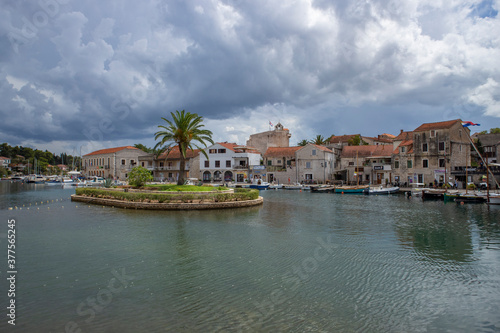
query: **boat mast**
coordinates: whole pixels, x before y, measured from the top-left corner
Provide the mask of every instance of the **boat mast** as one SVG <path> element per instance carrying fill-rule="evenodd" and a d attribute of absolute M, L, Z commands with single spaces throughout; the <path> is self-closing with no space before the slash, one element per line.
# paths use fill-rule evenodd
<path fill-rule="evenodd" d="M 466 131 L 468 137 L 470 142 L 479 156 L 483 162 L 487 169 L 487 175 L 489 172 L 493 176 L 493 180 L 494 180 L 498 188 L 500 186 L 498 182 L 492 172 L 489 168 L 488 164 L 484 159 L 478 150 L 476 146 L 472 140 L 470 136 L 469 132 Z"/>

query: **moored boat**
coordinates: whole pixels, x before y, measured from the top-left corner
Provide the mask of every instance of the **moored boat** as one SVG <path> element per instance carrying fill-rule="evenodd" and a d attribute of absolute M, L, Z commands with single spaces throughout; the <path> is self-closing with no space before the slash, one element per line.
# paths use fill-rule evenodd
<path fill-rule="evenodd" d="M 389 187 L 385 188 L 381 186 L 377 186 L 379 187 L 370 187 L 368 193 L 368 194 L 373 195 L 382 195 L 395 194 L 399 192 L 399 187 Z"/>
<path fill-rule="evenodd" d="M 345 186 L 335 187 L 334 189 L 334 193 L 349 194 L 364 194 L 369 192 L 369 185 L 358 185 L 356 186 Z"/>
<path fill-rule="evenodd" d="M 269 183 L 264 181 L 260 179 L 256 180 L 255 180 L 248 186 L 251 188 L 256 189 L 263 190 L 267 189 L 270 185 Z"/>
<path fill-rule="evenodd" d="M 422 198 L 425 200 L 443 200 L 444 198 L 444 194 L 448 191 L 445 189 L 436 189 L 424 188 L 426 189 L 422 189 Z"/>
<path fill-rule="evenodd" d="M 483 203 L 487 201 L 487 199 L 485 195 L 478 194 L 474 193 L 469 193 L 467 194 L 462 194 L 455 198 L 454 201 L 458 203 Z"/>

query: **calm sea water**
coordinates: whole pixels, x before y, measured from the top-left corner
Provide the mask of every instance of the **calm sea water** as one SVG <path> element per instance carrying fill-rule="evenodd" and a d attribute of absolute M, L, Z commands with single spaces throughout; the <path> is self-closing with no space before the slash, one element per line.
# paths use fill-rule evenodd
<path fill-rule="evenodd" d="M 0 183 L 0 241 L 1 301 L 0 331 L 39 332 L 64 332 L 79 329 L 83 332 L 443 332 L 500 332 L 500 207 L 410 200 L 400 196 L 355 196 L 288 191 L 263 191 L 264 205 L 260 207 L 217 211 L 159 212 L 129 210 L 72 203 L 69 199 L 74 190 L 6 182 Z M 10 217 L 16 219 L 16 328 L 7 323 L 7 221 Z"/>

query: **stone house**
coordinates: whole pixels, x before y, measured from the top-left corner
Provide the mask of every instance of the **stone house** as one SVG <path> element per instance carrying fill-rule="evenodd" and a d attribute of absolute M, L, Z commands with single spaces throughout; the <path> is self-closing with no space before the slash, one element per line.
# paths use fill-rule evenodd
<path fill-rule="evenodd" d="M 296 152 L 303 147 L 297 146 L 293 147 L 269 147 L 263 156 L 264 164 L 266 167 L 267 177 L 267 181 L 271 183 L 273 182 L 282 184 L 287 183 L 299 182 L 299 177 L 296 166 Z"/>
<path fill-rule="evenodd" d="M 392 167 L 392 162 L 391 158 L 393 150 L 392 145 L 363 145 L 359 146 L 345 146 L 342 151 L 341 157 L 340 170 L 337 171 L 338 177 L 336 178 L 351 184 L 357 183 L 364 184 L 384 184 L 393 182 Z"/>
<path fill-rule="evenodd" d="M 147 155 L 149 154 L 132 146 L 124 146 L 122 147 L 111 148 L 98 150 L 82 156 L 82 174 L 87 177 L 94 176 L 99 176 L 105 178 L 112 178 L 121 180 L 125 180 L 128 178 L 128 174 L 132 169 L 134 167 L 138 165 L 139 157 Z"/>
<path fill-rule="evenodd" d="M 470 154 L 469 129 L 463 127 L 460 119 L 454 120 L 423 124 L 411 132 L 402 132 L 394 141 L 395 149 L 393 153 L 393 161 L 395 180 L 403 184 L 409 185 L 412 183 L 422 183 L 428 186 L 436 183 L 440 184 L 458 181 L 459 182 L 465 182 L 465 176 L 457 175 L 453 176 L 451 171 L 470 163 Z"/>
<path fill-rule="evenodd" d="M 167 152 L 163 152 L 158 156 L 151 154 L 144 155 L 139 157 L 139 165 L 146 168 L 152 172 L 154 181 L 165 182 L 177 182 L 180 174 L 180 164 L 181 154 L 177 145 L 170 150 L 167 156 Z M 199 149 L 192 150 L 187 148 L 186 152 L 185 167 L 185 178 L 191 177 L 193 173 L 192 172 L 193 160 L 199 155 L 200 151 Z"/>
<path fill-rule="evenodd" d="M 264 163 L 266 167 L 267 177 L 267 181 L 271 182 L 280 183 L 325 183 L 331 180 L 335 164 L 335 156 L 332 149 L 313 144 L 309 144 L 302 147 L 269 147 L 264 156 Z"/>
<path fill-rule="evenodd" d="M 479 141 L 483 150 L 483 157 L 487 163 L 499 163 L 498 152 L 500 148 L 500 134 L 477 134 L 476 137 Z"/>
<path fill-rule="evenodd" d="M 266 152 L 268 148 L 273 147 L 289 147 L 289 140 L 291 136 L 288 129 L 283 127 L 283 126 L 280 122 L 274 126 L 274 130 L 268 131 L 263 132 L 250 135 L 249 140 L 247 140 L 246 145 L 248 147 L 253 147 L 259 151 L 262 155 Z"/>
<path fill-rule="evenodd" d="M 232 181 L 239 182 L 243 182 L 250 179 L 253 166 L 261 166 L 261 153 L 254 148 L 238 145 L 235 143 L 219 142 L 204 149 L 209 158 L 207 159 L 204 154 L 199 154 L 199 173 L 198 178 L 200 178 L 205 182 L 228 182 Z M 191 177 L 196 177 L 193 173 Z"/>

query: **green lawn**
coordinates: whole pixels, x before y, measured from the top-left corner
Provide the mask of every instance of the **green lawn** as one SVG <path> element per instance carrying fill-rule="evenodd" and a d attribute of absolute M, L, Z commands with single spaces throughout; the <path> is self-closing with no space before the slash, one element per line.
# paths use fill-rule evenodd
<path fill-rule="evenodd" d="M 226 190 L 229 188 L 225 187 L 200 186 L 186 185 L 176 185 L 173 184 L 169 185 L 146 185 L 145 187 L 152 190 L 162 191 L 177 192 L 200 192 L 219 191 Z"/>

